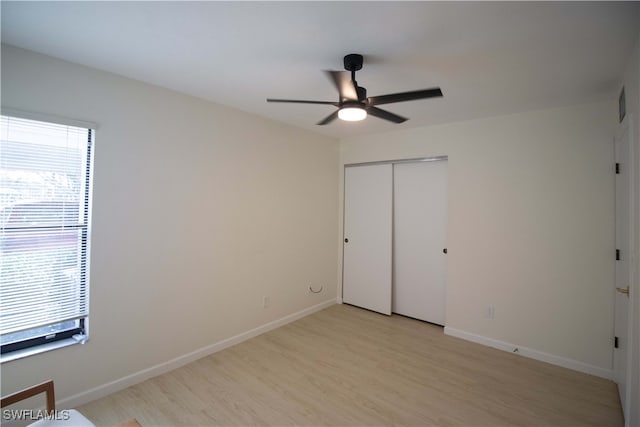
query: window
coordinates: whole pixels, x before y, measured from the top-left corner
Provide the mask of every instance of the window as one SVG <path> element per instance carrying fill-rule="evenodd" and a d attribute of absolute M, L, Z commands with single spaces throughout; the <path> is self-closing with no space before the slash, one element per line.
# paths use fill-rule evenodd
<path fill-rule="evenodd" d="M 92 129 L 24 119 L 2 115 L 0 121 L 0 340 L 3 361 L 78 342 L 87 340 L 89 243 L 90 239 L 90 208 L 92 153 L 94 133 Z"/>

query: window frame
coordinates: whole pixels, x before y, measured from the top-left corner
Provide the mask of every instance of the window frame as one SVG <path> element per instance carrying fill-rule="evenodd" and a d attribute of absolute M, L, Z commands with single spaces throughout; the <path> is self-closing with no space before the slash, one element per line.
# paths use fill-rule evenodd
<path fill-rule="evenodd" d="M 80 271 L 79 287 L 84 288 L 87 308 L 85 316 L 75 319 L 76 327 L 37 336 L 2 345 L 0 349 L 0 364 L 10 361 L 75 344 L 83 344 L 89 339 L 89 304 L 91 236 L 91 219 L 93 191 L 94 160 L 96 124 L 88 122 L 64 118 L 57 116 L 26 112 L 2 107 L 0 114 L 11 118 L 33 120 L 53 124 L 82 128 L 87 130 L 87 144 L 86 167 L 83 173 L 83 190 L 80 195 L 84 200 L 83 224 L 73 227 L 80 230 L 80 242 L 81 248 L 77 256 L 80 262 L 84 264 Z M 46 325 L 53 326 L 65 323 L 65 321 L 59 323 Z M 37 329 L 37 326 L 27 330 Z"/>

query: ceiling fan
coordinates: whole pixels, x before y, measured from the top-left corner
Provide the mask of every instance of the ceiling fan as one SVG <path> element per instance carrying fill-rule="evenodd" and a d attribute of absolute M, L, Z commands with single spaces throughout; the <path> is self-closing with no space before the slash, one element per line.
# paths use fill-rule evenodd
<path fill-rule="evenodd" d="M 363 62 L 363 56 L 359 54 L 349 54 L 344 57 L 344 68 L 352 74 L 341 71 L 324 71 L 334 84 L 339 94 L 339 102 L 304 100 L 276 99 L 267 98 L 267 102 L 318 104 L 332 105 L 339 108 L 316 125 L 325 125 L 338 118 L 348 121 L 356 121 L 363 120 L 369 115 L 396 123 L 402 123 L 408 119 L 377 107 L 379 105 L 443 96 L 440 87 L 421 90 L 369 97 L 368 98 L 366 88 L 358 86 L 354 73 L 362 68 Z"/>

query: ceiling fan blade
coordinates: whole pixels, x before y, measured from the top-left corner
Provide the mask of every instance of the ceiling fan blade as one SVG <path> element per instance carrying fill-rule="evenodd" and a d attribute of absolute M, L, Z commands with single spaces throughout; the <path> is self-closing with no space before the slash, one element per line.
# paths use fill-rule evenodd
<path fill-rule="evenodd" d="M 328 70 L 324 72 L 329 76 L 329 78 L 334 84 L 339 93 L 340 99 L 341 101 L 350 100 L 358 100 L 357 92 L 354 84 L 351 78 L 349 73 L 341 71 L 332 71 Z"/>
<path fill-rule="evenodd" d="M 403 117 L 381 109 L 373 106 L 369 106 L 366 110 L 368 114 L 385 120 L 391 121 L 395 123 L 400 123 L 404 122 L 409 119 Z"/>
<path fill-rule="evenodd" d="M 325 125 L 331 122 L 337 118 L 338 116 L 338 111 L 340 110 L 337 110 L 331 114 L 316 124 L 319 125 Z"/>
<path fill-rule="evenodd" d="M 265 101 L 270 102 L 287 103 L 291 103 L 315 104 L 332 105 L 337 107 L 339 104 L 338 102 L 322 101 L 304 100 L 300 100 L 278 99 L 271 99 L 269 98 Z"/>
<path fill-rule="evenodd" d="M 368 105 L 378 105 L 422 99 L 436 97 L 442 97 L 443 95 L 440 88 L 436 87 L 436 88 L 392 94 L 370 97 L 368 99 Z"/>

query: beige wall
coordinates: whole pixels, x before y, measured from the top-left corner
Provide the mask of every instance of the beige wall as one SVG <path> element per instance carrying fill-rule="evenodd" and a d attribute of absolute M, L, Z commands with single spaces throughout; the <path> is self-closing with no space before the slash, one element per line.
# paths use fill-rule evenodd
<path fill-rule="evenodd" d="M 139 82 L 4 45 L 2 49 L 2 107 L 97 122 L 91 268 L 90 341 L 84 344 L 2 364 L 2 392 L 6 393 L 53 377 L 58 400 L 79 394 L 316 305 L 336 298 L 336 244 L 338 185 L 338 144 L 335 140 Z M 321 294 L 309 294 L 308 285 L 325 286 Z M 262 306 L 262 296 L 269 296 L 272 302 L 266 310 Z"/>
<path fill-rule="evenodd" d="M 448 285 L 446 311 L 446 327 L 492 340 L 529 348 L 533 352 L 563 359 L 604 376 L 610 375 L 612 365 L 614 246 L 614 199 L 613 140 L 616 109 L 614 100 L 608 102 L 532 112 L 432 127 L 403 130 L 341 141 L 341 164 L 446 155 L 449 159 Z M 495 306 L 495 319 L 487 319 L 484 315 L 489 304 Z"/>

